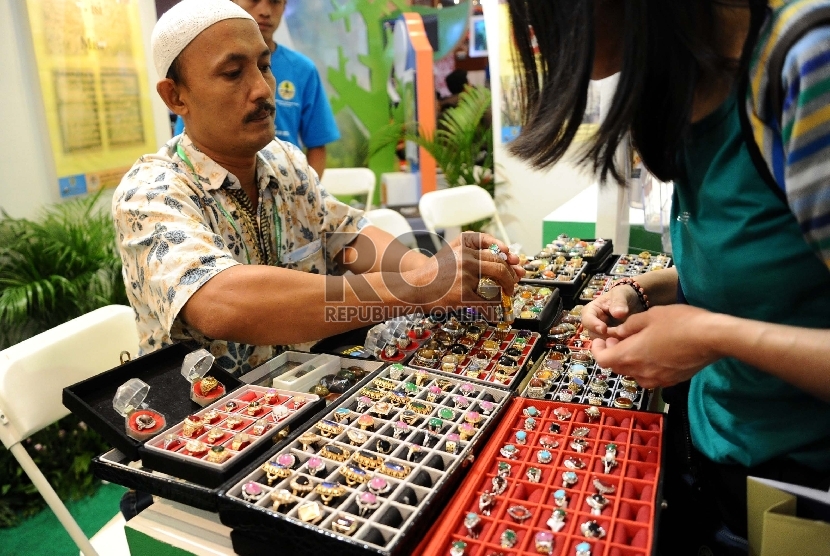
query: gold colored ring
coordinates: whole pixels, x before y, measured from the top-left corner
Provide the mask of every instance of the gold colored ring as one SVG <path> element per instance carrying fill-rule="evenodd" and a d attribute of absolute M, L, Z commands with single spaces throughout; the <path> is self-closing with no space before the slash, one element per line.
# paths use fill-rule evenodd
<path fill-rule="evenodd" d="M 209 450 L 207 455 L 206 460 L 213 463 L 222 463 L 228 459 L 230 455 L 227 451 L 224 446 L 218 445 L 220 446 L 215 446 Z"/>
<path fill-rule="evenodd" d="M 320 451 L 320 455 L 323 457 L 334 460 L 340 462 L 346 461 L 350 457 L 351 453 L 350 451 L 345 449 L 338 446 L 336 447 L 340 453 L 333 452 L 330 450 L 330 446 L 327 445 Z"/>
<path fill-rule="evenodd" d="M 210 442 L 214 443 L 224 437 L 225 433 L 222 429 L 216 428 L 212 428 L 208 434 L 207 438 Z"/>
<path fill-rule="evenodd" d="M 184 420 L 182 432 L 184 436 L 191 437 L 198 436 L 204 428 L 203 422 L 201 418 L 195 415 L 191 415 Z"/>
<path fill-rule="evenodd" d="M 268 484 L 270 486 L 278 479 L 284 479 L 291 475 L 291 471 L 290 469 L 273 465 L 269 462 L 267 462 L 260 467 L 265 472 Z"/>
<path fill-rule="evenodd" d="M 232 440 L 231 448 L 236 451 L 240 450 L 246 443 L 250 442 L 250 437 L 245 433 L 240 433 Z"/>
<path fill-rule="evenodd" d="M 375 386 L 381 389 L 392 390 L 396 387 L 395 383 L 390 380 L 382 378 L 376 378 L 373 382 Z"/>
<path fill-rule="evenodd" d="M 327 505 L 335 498 L 342 496 L 346 491 L 345 487 L 337 483 L 319 483 L 313 490 L 318 494 L 319 494 L 324 504 Z"/>
<path fill-rule="evenodd" d="M 384 392 L 375 388 L 367 387 L 361 390 L 361 395 L 365 395 L 374 401 L 377 401 L 383 398 L 385 394 Z"/>
<path fill-rule="evenodd" d="M 330 437 L 339 435 L 343 430 L 343 426 L 335 422 L 325 419 L 320 421 L 315 425 L 319 430 L 322 436 L 326 437 Z"/>
<path fill-rule="evenodd" d="M 231 416 L 226 419 L 225 424 L 227 426 L 233 429 L 234 429 L 244 422 L 243 419 L 237 416 Z"/>
<path fill-rule="evenodd" d="M 340 468 L 340 474 L 344 476 L 349 487 L 353 487 L 357 484 L 361 484 L 366 483 L 369 479 L 369 475 L 363 470 L 357 469 L 351 466 L 347 465 Z"/>
<path fill-rule="evenodd" d="M 384 462 L 384 459 L 368 452 L 356 451 L 352 459 L 362 470 L 371 470 L 376 469 L 382 466 Z"/>
<path fill-rule="evenodd" d="M 423 402 L 415 400 L 410 400 L 407 404 L 407 409 L 408 409 L 420 415 L 427 415 L 432 412 L 432 407 Z"/>
<path fill-rule="evenodd" d="M 201 378 L 200 383 L 200 389 L 203 396 L 205 396 L 215 389 L 216 389 L 219 384 L 218 380 L 211 376 Z"/>
<path fill-rule="evenodd" d="M 398 479 L 404 479 L 410 473 L 411 469 L 406 465 L 389 462 L 386 462 L 380 467 L 379 472 Z"/>
<path fill-rule="evenodd" d="M 362 432 L 355 430 L 351 429 L 347 431 L 347 435 L 353 445 L 359 445 L 365 442 L 368 438 L 366 434 Z"/>
<path fill-rule="evenodd" d="M 293 491 L 293 496 L 298 496 L 307 494 L 313 491 L 314 486 L 310 479 L 307 484 L 303 484 L 298 482 L 298 477 L 294 477 L 289 481 L 289 485 Z"/>
<path fill-rule="evenodd" d="M 638 386 L 636 380 L 632 377 L 628 375 L 620 377 L 620 381 L 621 385 L 626 387 L 637 388 Z"/>

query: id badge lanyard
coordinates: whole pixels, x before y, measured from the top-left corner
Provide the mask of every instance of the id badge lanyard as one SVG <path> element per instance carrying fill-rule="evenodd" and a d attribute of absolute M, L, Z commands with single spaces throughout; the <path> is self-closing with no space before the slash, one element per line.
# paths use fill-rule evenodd
<path fill-rule="evenodd" d="M 243 236 L 236 222 L 226 210 L 221 203 L 217 202 L 218 208 L 240 239 L 244 248 L 248 264 L 252 264 L 251 257 Z M 281 257 L 281 219 L 276 212 L 276 202 L 275 204 L 275 210 L 272 210 L 274 227 L 276 239 L 276 254 L 277 264 L 279 264 Z M 199 175 L 195 172 L 195 168 L 179 141 L 176 145 L 176 152 L 182 160 L 188 167 L 196 184 L 200 183 Z"/>

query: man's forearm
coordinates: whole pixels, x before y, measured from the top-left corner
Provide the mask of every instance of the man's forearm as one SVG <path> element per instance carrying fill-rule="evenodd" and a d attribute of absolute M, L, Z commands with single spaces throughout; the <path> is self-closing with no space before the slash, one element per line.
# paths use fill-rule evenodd
<path fill-rule="evenodd" d="M 260 265 L 238 265 L 221 272 L 209 281 L 193 295 L 184 307 L 181 315 L 187 323 L 209 337 L 257 345 L 283 345 L 304 342 L 323 338 L 414 311 L 420 301 L 417 289 L 405 281 L 399 273 L 375 273 L 345 277 L 319 275 Z"/>

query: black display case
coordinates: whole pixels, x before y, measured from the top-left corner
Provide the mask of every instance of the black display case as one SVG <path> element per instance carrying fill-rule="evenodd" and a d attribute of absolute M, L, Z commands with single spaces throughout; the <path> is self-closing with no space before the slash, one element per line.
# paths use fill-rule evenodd
<path fill-rule="evenodd" d="M 470 383 L 462 377 L 434 371 L 424 374 L 410 367 L 392 365 L 371 376 L 373 385 L 354 394 L 329 411 L 322 423 L 330 436 L 314 443 L 300 433 L 289 445 L 273 450 L 257 465 L 251 465 L 221 497 L 219 516 L 224 524 L 233 528 L 232 538 L 235 551 L 242 555 L 272 552 L 277 545 L 287 554 L 331 553 L 341 555 L 397 555 L 410 553 L 456 490 L 474 455 L 480 451 L 513 393 L 496 387 Z M 360 428 L 358 417 L 373 413 L 374 427 Z M 278 492 L 296 487 L 314 489 L 284 498 Z M 404 428 L 405 410 L 423 412 Z M 414 384 L 405 400 L 394 397 L 396 391 L 402 392 L 406 383 Z M 358 407 L 361 396 L 372 394 L 371 407 Z M 269 485 L 268 472 L 280 469 L 279 462 L 288 466 L 284 473 L 273 475 Z M 258 499 L 243 495 L 243 487 L 262 493 Z M 457 396 L 464 395 L 467 404 L 464 409 L 455 406 Z M 347 534 L 337 526 L 354 523 L 354 530 Z M 312 426 L 304 432 L 322 435 L 324 429 Z M 441 395 L 430 395 L 440 383 Z M 359 464 L 376 471 L 361 472 Z M 319 521 L 310 524 L 309 520 L 320 513 Z M 378 405 L 390 403 L 389 413 Z M 335 493 L 327 504 L 322 497 Z M 286 501 L 273 508 L 274 499 Z M 386 442 L 382 450 L 378 441 Z"/>

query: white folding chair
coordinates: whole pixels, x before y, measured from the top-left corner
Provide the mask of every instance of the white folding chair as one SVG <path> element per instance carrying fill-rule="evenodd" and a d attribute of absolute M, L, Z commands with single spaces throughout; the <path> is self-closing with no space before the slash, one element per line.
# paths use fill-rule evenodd
<path fill-rule="evenodd" d="M 436 228 L 458 227 L 490 218 L 504 241 L 510 243 L 508 236 L 499 216 L 493 199 L 487 191 L 476 185 L 465 185 L 424 193 L 421 197 L 419 204 L 419 211 L 425 225 L 432 235 L 432 239 L 437 251 L 441 246 L 436 232 Z"/>
<path fill-rule="evenodd" d="M 138 353 L 138 336 L 133 310 L 128 306 L 112 305 L 96 310 L 44 332 L 0 352 L 0 441 L 12 453 L 83 554 L 93 556 L 98 554 L 21 443 L 28 437 L 70 413 L 61 402 L 63 388 L 119 365 L 121 351 L 128 351 L 132 356 Z"/>
<path fill-rule="evenodd" d="M 356 168 L 327 168 L 323 174 L 321 180 L 321 184 L 326 191 L 331 194 L 336 196 L 343 195 L 352 195 L 365 194 L 367 197 L 366 204 L 364 211 L 368 212 L 371 208 L 373 200 L 376 183 L 376 176 L 369 168 L 354 167 Z"/>
<path fill-rule="evenodd" d="M 389 233 L 411 249 L 417 249 L 417 242 L 410 224 L 402 214 L 394 210 L 386 208 L 378 208 L 365 213 L 365 217 L 375 226 Z"/>

